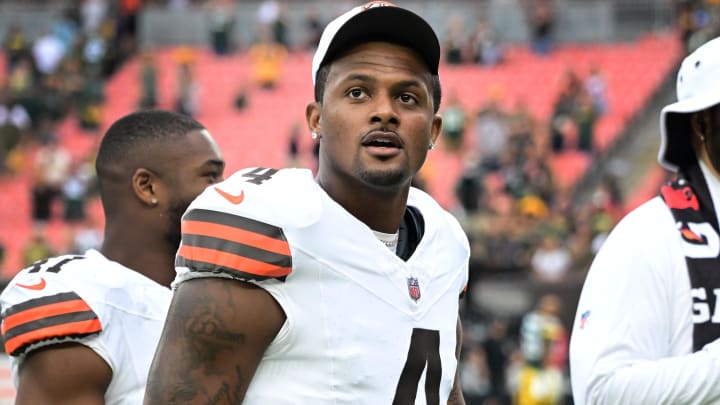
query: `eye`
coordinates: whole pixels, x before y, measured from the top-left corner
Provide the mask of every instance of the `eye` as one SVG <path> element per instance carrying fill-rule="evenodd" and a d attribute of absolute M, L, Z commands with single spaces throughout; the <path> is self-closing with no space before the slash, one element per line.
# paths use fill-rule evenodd
<path fill-rule="evenodd" d="M 221 173 L 216 171 L 212 171 L 205 174 L 204 177 L 207 177 L 210 184 L 213 184 L 222 181 L 222 175 Z"/>
<path fill-rule="evenodd" d="M 402 94 L 401 94 L 399 98 L 402 103 L 407 104 L 417 104 L 417 100 L 413 95 L 406 93 Z"/>
<path fill-rule="evenodd" d="M 364 90 L 360 88 L 351 88 L 347 93 L 348 96 L 352 99 L 359 99 L 363 98 L 366 94 Z"/>

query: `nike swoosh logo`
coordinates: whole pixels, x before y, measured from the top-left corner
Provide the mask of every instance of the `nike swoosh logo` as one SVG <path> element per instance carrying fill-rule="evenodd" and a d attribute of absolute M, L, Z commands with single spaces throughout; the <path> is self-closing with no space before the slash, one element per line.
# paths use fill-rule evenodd
<path fill-rule="evenodd" d="M 16 283 L 17 286 L 20 287 L 32 290 L 41 290 L 45 288 L 46 284 L 46 283 L 45 279 L 41 277 L 39 282 L 38 282 L 34 284 L 26 284 Z"/>
<path fill-rule="evenodd" d="M 233 195 L 228 193 L 217 187 L 214 187 L 215 191 L 231 203 L 235 205 L 237 205 L 243 202 L 244 198 L 244 191 L 241 191 L 239 195 Z"/>

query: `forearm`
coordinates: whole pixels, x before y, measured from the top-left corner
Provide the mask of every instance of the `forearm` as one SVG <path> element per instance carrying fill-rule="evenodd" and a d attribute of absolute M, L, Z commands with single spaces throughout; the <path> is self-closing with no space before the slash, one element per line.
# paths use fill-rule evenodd
<path fill-rule="evenodd" d="M 639 362 L 621 367 L 603 375 L 594 377 L 586 384 L 579 384 L 576 389 L 586 389 L 586 404 L 650 403 L 655 404 L 681 405 L 719 403 L 720 396 L 720 359 L 704 350 L 690 355 L 667 358 L 655 361 Z"/>
<path fill-rule="evenodd" d="M 459 384 L 455 384 L 449 396 L 447 404 L 450 405 L 465 405 L 466 403 L 463 396 L 461 388 Z"/>
<path fill-rule="evenodd" d="M 465 402 L 460 382 L 459 374 L 459 370 L 460 358 L 462 346 L 462 325 L 460 320 L 458 316 L 456 331 L 456 353 L 457 365 L 455 377 L 453 386 L 449 396 L 447 404 L 450 405 L 465 405 Z"/>

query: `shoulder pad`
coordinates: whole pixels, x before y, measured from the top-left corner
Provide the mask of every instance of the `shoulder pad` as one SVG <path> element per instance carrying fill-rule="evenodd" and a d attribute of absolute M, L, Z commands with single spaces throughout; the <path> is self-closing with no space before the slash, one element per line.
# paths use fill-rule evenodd
<path fill-rule="evenodd" d="M 98 333 L 103 329 L 98 317 L 88 304 L 78 295 L 74 292 L 65 292 L 32 299 L 9 306 L 2 316 L 2 333 L 5 349 L 8 354 L 15 356 L 25 353 L 28 348 L 35 345 L 40 345 L 51 340 L 61 342 L 73 340 Z"/>
<path fill-rule="evenodd" d="M 0 297 L 2 308 L 2 325 L 0 329 L 7 354 L 15 356 L 25 353 L 30 348 L 38 347 L 48 344 L 75 340 L 101 331 L 102 327 L 99 317 L 86 300 L 82 298 L 60 273 L 63 267 L 69 263 L 86 258 L 83 256 L 62 256 L 38 262 L 23 270 L 11 281 Z"/>

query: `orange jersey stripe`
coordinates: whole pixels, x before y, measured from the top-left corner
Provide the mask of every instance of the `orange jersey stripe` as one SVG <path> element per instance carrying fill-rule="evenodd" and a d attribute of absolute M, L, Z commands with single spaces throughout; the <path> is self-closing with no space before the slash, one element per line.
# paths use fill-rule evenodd
<path fill-rule="evenodd" d="M 217 250 L 186 245 L 182 245 L 177 255 L 189 260 L 204 262 L 245 273 L 259 275 L 269 277 L 280 277 L 287 276 L 293 270 L 289 267 L 283 267 L 262 262 L 238 255 Z"/>
<path fill-rule="evenodd" d="M 83 321 L 64 323 L 66 324 L 55 325 L 40 329 L 34 330 L 10 339 L 5 342 L 5 348 L 7 353 L 12 353 L 22 346 L 54 337 L 73 335 L 85 335 L 102 331 L 101 322 L 97 319 L 92 319 Z"/>
<path fill-rule="evenodd" d="M 77 299 L 75 300 L 67 301 L 50 304 L 28 309 L 6 317 L 2 325 L 2 334 L 16 326 L 29 322 L 43 318 L 47 318 L 52 316 L 92 310 L 83 299 Z"/>
<path fill-rule="evenodd" d="M 276 253 L 289 256 L 291 255 L 290 249 L 287 241 L 275 239 L 264 235 L 230 226 L 207 222 L 189 220 L 182 223 L 182 233 L 200 235 L 218 238 L 254 247 Z"/>

